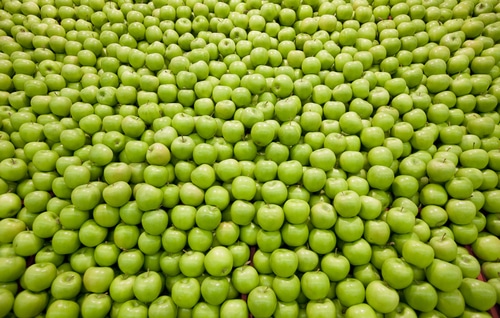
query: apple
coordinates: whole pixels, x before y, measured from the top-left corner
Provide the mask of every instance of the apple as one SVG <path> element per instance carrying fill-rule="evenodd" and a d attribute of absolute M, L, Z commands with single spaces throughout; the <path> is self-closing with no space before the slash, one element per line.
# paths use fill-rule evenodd
<path fill-rule="evenodd" d="M 443 260 L 435 259 L 430 266 L 425 269 L 426 275 L 428 282 L 438 289 L 442 291 L 451 291 L 459 287 L 461 284 L 463 276 L 462 272 L 458 266 L 444 261 Z M 446 268 L 446 272 L 439 272 L 442 274 L 437 274 L 436 270 Z M 446 273 L 446 275 L 443 274 Z"/>
<path fill-rule="evenodd" d="M 139 209 L 136 201 L 129 201 L 123 206 L 119 208 L 119 214 L 120 218 L 123 222 L 121 223 L 124 223 L 128 225 L 136 225 L 141 223 L 141 218 L 142 214 L 140 213 L 143 212 Z"/>
<path fill-rule="evenodd" d="M 229 246 L 235 243 L 238 237 L 239 233 L 239 228 L 234 222 L 230 221 L 224 221 L 219 224 L 216 229 L 215 235 L 215 239 L 221 244 Z"/>
<path fill-rule="evenodd" d="M 415 217 L 413 213 L 409 210 L 402 207 L 393 207 L 387 211 L 386 216 L 386 221 L 390 228 L 392 232 L 400 234 L 410 233 L 415 225 Z"/>
<path fill-rule="evenodd" d="M 486 211 L 494 212 L 495 211 L 494 207 L 494 203 L 496 200 L 498 194 L 496 191 L 492 190 L 490 191 L 485 191 L 484 194 L 485 201 L 484 203 L 484 207 Z M 483 174 L 483 182 L 484 184 L 487 180 L 484 177 L 487 175 L 485 174 Z"/>
<path fill-rule="evenodd" d="M 346 309 L 345 314 L 345 316 L 349 318 L 353 317 L 357 317 L 361 316 L 366 317 L 376 317 L 376 313 L 374 309 L 372 307 L 365 303 L 361 303 L 359 304 L 353 305 Z"/>
<path fill-rule="evenodd" d="M 1 278 L 1 282 L 9 282 L 14 281 L 22 276 L 25 271 L 26 267 L 26 260 L 20 256 L 13 255 L 7 256 L 1 258 L 0 264 L 3 268 L 12 270 L 8 272 L 4 272 Z"/>
<path fill-rule="evenodd" d="M 499 279 L 497 278 L 492 278 L 494 279 L 490 279 L 486 281 L 493 286 L 497 292 L 497 296 L 498 294 L 498 283 Z M 498 303 L 498 296 L 497 298 L 497 305 Z"/>
<path fill-rule="evenodd" d="M 301 279 L 301 287 L 302 291 L 306 297 L 310 300 L 319 300 L 324 299 L 327 295 L 329 291 L 330 287 L 330 283 L 328 277 L 325 273 L 321 271 L 311 272 L 304 273 Z"/>
<path fill-rule="evenodd" d="M 35 316 L 41 313 L 46 307 L 48 303 L 49 299 L 48 293 L 44 291 L 39 293 L 28 290 L 24 290 L 16 295 L 12 309 L 12 311 L 15 315 L 20 317 L 23 316 L 27 317 L 30 316 Z M 29 306 L 26 304 L 30 304 Z"/>
<path fill-rule="evenodd" d="M 213 242 L 213 236 L 209 231 L 194 227 L 189 231 L 187 240 L 189 245 L 192 250 L 197 251 L 205 252 L 209 249 Z M 161 247 L 161 243 L 158 239 L 158 236 L 144 236 L 150 238 L 145 240 L 145 244 L 151 239 L 153 240 L 152 243 L 154 242 L 154 248 L 147 254 L 155 254 Z M 145 245 L 149 247 L 149 244 Z"/>
<path fill-rule="evenodd" d="M 434 250 L 436 258 L 447 261 L 452 261 L 456 258 L 457 248 L 457 244 L 453 237 L 447 236 L 444 234 L 441 236 L 437 235 L 431 238 L 428 243 Z"/>
<path fill-rule="evenodd" d="M 288 194 L 288 192 L 285 183 L 280 180 L 272 180 L 266 182 L 262 185 L 261 192 L 263 200 L 270 205 L 276 205 L 284 203 Z M 258 210 L 257 213 L 258 215 Z"/>
<path fill-rule="evenodd" d="M 85 246 L 80 248 L 70 256 L 70 260 L 69 264 L 71 265 L 72 269 L 80 273 L 84 273 L 87 269 L 96 265 L 95 260 L 93 256 L 94 249 L 91 247 L 87 247 Z"/>
<path fill-rule="evenodd" d="M 406 288 L 404 289 L 403 293 L 405 298 L 407 302 L 413 309 L 418 310 L 422 312 L 430 312 L 437 306 L 438 302 L 438 291 L 429 283 L 424 281 L 422 282 L 414 282 Z"/>
<path fill-rule="evenodd" d="M 359 304 L 363 303 L 365 298 L 365 288 L 363 284 L 358 280 L 354 278 L 346 278 L 336 284 L 335 289 L 335 293 L 341 304 L 346 307 L 350 307 Z"/>
<path fill-rule="evenodd" d="M 146 211 L 158 209 L 160 207 L 163 200 L 163 192 L 162 190 L 151 185 L 146 183 L 144 183 L 137 186 L 134 190 L 134 196 L 136 200 L 138 206 L 142 211 Z"/>
<path fill-rule="evenodd" d="M 497 235 L 498 233 L 498 216 L 494 214 L 488 214 L 486 217 L 486 227 L 491 234 Z"/>
<path fill-rule="evenodd" d="M 289 159 L 296 160 L 302 163 L 305 159 L 306 154 L 309 154 L 309 147 L 305 147 L 303 150 L 303 153 L 298 152 L 296 156 L 290 155 L 290 151 L 289 147 L 285 146 L 285 145 L 275 141 L 270 142 L 265 148 L 264 153 L 264 158 L 272 160 L 279 164 L 286 161 Z M 278 129 L 278 124 L 274 121 L 275 128 Z M 311 150 L 312 152 L 312 147 Z M 299 149 L 294 149 L 297 150 Z"/>
<path fill-rule="evenodd" d="M 340 216 L 337 220 L 334 226 L 335 233 L 338 238 L 346 242 L 352 242 L 357 240 L 361 238 L 364 234 L 365 226 L 361 218 L 357 216 L 349 218 L 341 217 Z"/>
<path fill-rule="evenodd" d="M 189 230 L 193 228 L 195 221 L 196 208 L 192 206 L 184 205 L 178 205 L 171 210 L 170 216 L 173 226 L 179 229 L 184 230 Z"/>
<path fill-rule="evenodd" d="M 256 193 L 256 186 L 255 181 L 251 178 L 247 176 L 238 176 L 232 180 L 232 185 L 231 190 L 232 194 L 235 199 L 246 200 L 252 200 Z"/>
<path fill-rule="evenodd" d="M 298 267 L 298 258 L 297 254 L 293 251 L 288 250 L 284 249 L 277 249 L 271 252 L 270 263 L 271 268 L 276 275 L 280 277 L 289 277 L 293 275 L 296 271 Z"/>
<path fill-rule="evenodd" d="M 112 305 L 112 301 L 109 295 L 105 294 L 99 294 L 91 293 L 83 297 L 80 307 L 82 316 L 104 316 L 108 314 L 111 309 Z"/>
<path fill-rule="evenodd" d="M 28 169 L 26 163 L 20 159 L 14 158 L 6 158 L 0 162 L 0 175 L 4 180 L 11 181 L 19 181 L 26 176 Z"/>
<path fill-rule="evenodd" d="M 222 304 L 220 308 L 220 316 L 223 317 L 236 317 L 240 318 L 247 317 L 249 313 L 249 311 L 248 307 L 246 303 L 243 299 L 229 299 Z"/>
<path fill-rule="evenodd" d="M 50 289 L 52 295 L 57 299 L 62 299 L 69 300 L 75 297 L 80 293 L 82 285 L 82 279 L 81 275 L 76 272 L 72 271 L 67 271 L 62 273 L 58 274 L 52 282 Z"/>
<path fill-rule="evenodd" d="M 255 316 L 271 316 L 276 309 L 277 305 L 277 298 L 275 292 L 271 288 L 264 286 L 256 286 L 248 295 L 247 301 L 248 305 L 248 309 L 251 314 Z"/>
<path fill-rule="evenodd" d="M 361 203 L 359 194 L 358 194 L 352 190 L 347 190 L 339 193 L 334 197 L 333 201 L 333 205 L 336 211 L 340 216 L 347 217 L 352 217 L 357 215 L 360 211 L 361 207 Z"/>
<path fill-rule="evenodd" d="M 492 285 L 474 278 L 464 278 L 461 285 L 459 289 L 463 296 L 466 304 L 471 307 L 477 310 L 484 311 L 491 309 L 495 305 L 496 301 L 496 294 L 495 290 Z"/>
<path fill-rule="evenodd" d="M 278 301 L 278 304 L 274 314 L 275 317 L 282 317 L 295 316 L 299 315 L 299 306 L 297 302 L 296 301 L 288 302 L 284 302 Z"/>
<path fill-rule="evenodd" d="M 214 206 L 203 205 L 198 207 L 196 212 L 195 219 L 196 225 L 202 229 L 208 230 L 210 231 L 216 229 L 219 224 L 221 220 L 221 210 Z"/>
<path fill-rule="evenodd" d="M 0 237 L 0 241 L 3 243 L 11 243 L 17 234 L 21 232 L 26 228 L 26 224 L 21 220 L 14 218 L 7 217 L 7 218 L 2 219 L 0 222 L 0 228 L 2 228 L 2 236 Z"/>
<path fill-rule="evenodd" d="M 133 248 L 131 249 L 122 251 L 119 255 L 117 261 L 118 267 L 120 271 L 126 274 L 132 275 L 137 274 L 144 265 L 144 254 L 138 249 Z"/>
<path fill-rule="evenodd" d="M 234 269 L 232 274 L 231 281 L 235 289 L 239 292 L 243 294 L 247 294 L 253 289 L 259 285 L 259 275 L 257 271 L 254 267 L 248 265 L 244 265 Z M 221 299 L 222 294 L 217 299 Z M 202 285 L 202 294 L 203 292 L 203 283 Z"/>
<path fill-rule="evenodd" d="M 76 302 L 68 300 L 56 300 L 48 306 L 47 311 L 47 315 L 53 316 L 62 315 L 67 315 L 71 317 L 76 317 L 79 315 L 80 309 L 79 305 Z"/>
<path fill-rule="evenodd" d="M 371 261 L 372 266 L 376 268 L 377 269 L 381 269 L 383 264 L 387 259 L 397 257 L 397 252 L 395 247 L 391 245 L 375 245 L 373 248 L 372 256 Z M 360 268 L 362 267 L 357 267 Z"/>
<path fill-rule="evenodd" d="M 385 245 L 388 241 L 390 237 L 391 232 L 390 231 L 390 226 L 385 221 L 381 220 L 374 220 L 370 219 L 365 222 L 363 237 L 365 240 L 371 244 L 381 245 Z"/>
<path fill-rule="evenodd" d="M 18 233 L 14 238 L 12 242 L 12 246 L 16 255 L 20 256 L 24 256 L 24 257 L 33 255 L 37 253 L 43 246 L 43 239 L 35 235 L 32 231 L 25 230 Z"/>
<path fill-rule="evenodd" d="M 419 197 L 421 202 L 427 206 L 432 205 L 442 207 L 440 206 L 444 206 L 448 199 L 448 195 L 445 189 L 441 184 L 435 183 L 429 183 L 424 185 L 420 192 Z"/>
<path fill-rule="evenodd" d="M 396 290 L 392 288 L 382 281 L 376 280 L 369 283 L 366 287 L 366 300 L 369 305 L 374 309 L 379 312 L 383 313 L 387 313 L 391 312 L 396 309 L 400 298 Z"/>
<path fill-rule="evenodd" d="M 134 225 L 123 223 L 119 223 L 115 228 L 113 232 L 113 241 L 119 248 L 124 249 L 129 249 L 133 248 L 136 244 L 139 236 L 139 229 Z"/>
<path fill-rule="evenodd" d="M 362 202 L 362 206 L 360 212 L 363 217 L 368 216 L 369 219 L 369 213 L 365 214 L 361 213 L 369 211 L 362 211 L 367 209 L 369 204 L 372 204 L 372 210 L 376 212 L 377 206 L 377 201 L 370 200 L 367 195 L 369 192 L 369 185 L 367 180 L 360 176 L 349 176 L 346 181 L 347 183 L 348 189 L 352 190 L 358 193 Z"/>
<path fill-rule="evenodd" d="M 50 287 L 53 281 L 57 275 L 57 270 L 56 266 L 52 263 L 39 263 L 31 265 L 27 268 L 23 276 L 27 289 L 34 292 L 40 292 Z"/>
<path fill-rule="evenodd" d="M 482 234 L 478 236 L 478 238 L 473 243 L 471 246 L 474 253 L 480 260 L 487 261 L 493 261 L 493 258 L 496 257 L 496 253 L 491 254 L 491 253 L 487 254 L 486 252 L 485 254 L 486 249 L 494 248 L 494 246 L 498 245 L 499 239 L 494 236 L 490 234 Z"/>
<path fill-rule="evenodd" d="M 358 240 L 353 242 L 348 242 L 343 245 L 342 248 L 344 255 L 353 265 L 363 265 L 369 263 L 370 259 L 371 259 L 372 253 L 371 249 L 369 248 L 369 244 L 363 237 Z"/>
<path fill-rule="evenodd" d="M 132 289 L 135 296 L 138 300 L 144 303 L 150 303 L 158 298 L 163 288 L 162 284 L 163 280 L 159 273 L 152 271 L 147 271 L 136 276 L 134 280 Z"/>
<path fill-rule="evenodd" d="M 114 277 L 114 273 L 111 267 L 89 267 L 83 274 L 82 280 L 84 288 L 90 292 L 98 293 L 102 293 L 108 290 Z"/>
<path fill-rule="evenodd" d="M 16 194 L 14 193 L 2 193 L 4 194 L 0 194 L 0 199 L 5 203 L 0 210 L 0 216 L 3 218 L 9 218 L 13 217 L 21 210 L 22 206 L 21 198 Z"/>
<path fill-rule="evenodd" d="M 210 274 L 214 276 L 225 276 L 230 273 L 233 266 L 233 257 L 229 249 L 223 246 L 218 246 L 211 249 L 206 255 L 204 260 L 205 270 Z"/>
<path fill-rule="evenodd" d="M 350 270 L 350 264 L 348 259 L 344 256 L 339 254 L 333 253 L 329 253 L 324 256 L 321 260 L 321 268 L 324 273 L 326 273 L 331 281 L 340 281 L 347 277 Z"/>
<path fill-rule="evenodd" d="M 309 229 L 306 223 L 297 224 L 293 224 L 285 222 L 282 227 L 280 231 L 270 232 L 267 233 L 269 237 L 275 236 L 273 241 L 276 245 L 275 249 L 281 246 L 281 241 L 287 245 L 291 247 L 299 247 L 303 245 L 308 241 L 309 237 Z M 267 243 L 261 242 L 265 245 Z"/>
<path fill-rule="evenodd" d="M 416 240 L 409 240 L 405 243 L 404 243 L 402 251 L 404 259 L 409 263 L 413 265 L 423 269 L 429 266 L 432 262 L 434 258 L 434 249 L 426 243 Z"/>
<path fill-rule="evenodd" d="M 474 256 L 467 253 L 468 254 L 458 254 L 456 259 L 452 262 L 457 265 L 461 268 L 464 277 L 477 278 L 479 275 L 481 270 L 481 266 L 479 262 Z"/>
<path fill-rule="evenodd" d="M 288 185 L 292 185 L 298 183 L 301 179 L 303 174 L 303 170 L 300 161 L 296 160 L 290 160 L 286 161 L 280 162 L 277 168 L 277 175 L 279 179 L 283 182 Z"/>
<path fill-rule="evenodd" d="M 400 258 L 388 258 L 382 265 L 381 269 L 381 273 L 382 277 L 387 284 L 393 288 L 398 289 L 403 289 L 409 286 L 412 282 L 414 278 L 414 274 L 412 269 L 409 263 L 404 260 Z"/>

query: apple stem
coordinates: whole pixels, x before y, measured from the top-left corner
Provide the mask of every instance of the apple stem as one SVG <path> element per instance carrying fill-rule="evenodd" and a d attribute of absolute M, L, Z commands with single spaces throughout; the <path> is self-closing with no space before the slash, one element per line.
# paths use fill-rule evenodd
<path fill-rule="evenodd" d="M 446 231 L 445 234 L 444 232 L 441 238 L 441 240 L 444 240 L 446 235 Z"/>

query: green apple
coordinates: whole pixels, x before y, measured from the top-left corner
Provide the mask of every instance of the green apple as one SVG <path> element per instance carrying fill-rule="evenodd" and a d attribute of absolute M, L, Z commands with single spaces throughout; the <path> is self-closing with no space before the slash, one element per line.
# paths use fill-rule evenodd
<path fill-rule="evenodd" d="M 463 276 L 462 272 L 458 266 L 439 259 L 435 259 L 430 266 L 425 269 L 426 275 L 428 282 L 438 289 L 442 291 L 447 292 L 452 291 L 460 287 L 462 283 Z"/>
<path fill-rule="evenodd" d="M 466 304 L 471 307 L 477 310 L 484 311 L 491 309 L 495 305 L 496 301 L 496 293 L 494 287 L 486 282 L 473 278 L 464 278 L 461 285 L 459 289 L 463 296 Z"/>
<path fill-rule="evenodd" d="M 369 283 L 366 287 L 366 300 L 369 305 L 374 309 L 379 312 L 383 313 L 387 313 L 391 312 L 396 309 L 400 299 L 397 291 L 392 288 L 382 281 L 376 280 Z"/>
<path fill-rule="evenodd" d="M 414 282 L 406 288 L 404 289 L 403 293 L 405 298 L 407 302 L 413 309 L 418 310 L 422 312 L 430 312 L 437 306 L 438 302 L 438 293 L 434 287 L 430 283 L 423 281 L 425 282 Z"/>

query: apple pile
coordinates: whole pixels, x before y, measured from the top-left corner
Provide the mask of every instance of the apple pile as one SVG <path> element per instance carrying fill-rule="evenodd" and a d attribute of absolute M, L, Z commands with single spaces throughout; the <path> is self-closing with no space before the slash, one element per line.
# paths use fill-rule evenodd
<path fill-rule="evenodd" d="M 176 0 L 2 0 L 0 8 L 0 317 L 272 317 L 492 317 L 500 300 L 500 6 L 496 0 Z"/>

